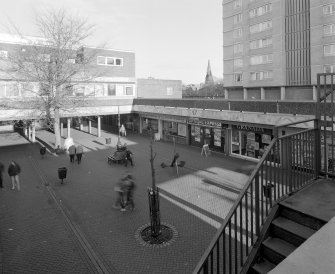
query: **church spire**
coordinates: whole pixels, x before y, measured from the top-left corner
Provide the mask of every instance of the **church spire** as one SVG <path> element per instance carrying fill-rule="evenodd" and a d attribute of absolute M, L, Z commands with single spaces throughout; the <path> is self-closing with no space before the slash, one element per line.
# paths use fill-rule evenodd
<path fill-rule="evenodd" d="M 214 84 L 214 82 L 212 74 L 210 65 L 210 61 L 208 60 L 207 72 L 206 74 L 205 81 L 205 85 L 210 85 Z"/>

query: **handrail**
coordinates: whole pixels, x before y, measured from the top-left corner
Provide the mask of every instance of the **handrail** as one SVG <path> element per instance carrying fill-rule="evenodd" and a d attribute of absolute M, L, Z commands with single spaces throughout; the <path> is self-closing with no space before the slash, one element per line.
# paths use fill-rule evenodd
<path fill-rule="evenodd" d="M 262 157 L 243 188 L 231 209 L 200 260 L 193 273 L 237 273 L 244 264 L 249 253 L 258 236 L 271 207 L 278 200 L 303 186 L 309 181 L 315 178 L 315 164 L 314 160 L 316 128 L 304 130 L 291 134 L 275 138 L 270 143 Z M 288 126 L 298 123 L 288 123 L 290 124 L 278 126 L 277 128 Z M 315 119 L 308 119 L 309 122 Z M 301 124 L 306 121 L 300 121 Z"/>

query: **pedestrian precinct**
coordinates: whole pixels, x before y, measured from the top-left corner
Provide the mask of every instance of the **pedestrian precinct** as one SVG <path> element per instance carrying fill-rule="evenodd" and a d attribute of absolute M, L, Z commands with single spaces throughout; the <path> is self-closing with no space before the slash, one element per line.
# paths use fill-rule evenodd
<path fill-rule="evenodd" d="M 68 150 L 69 151 L 70 161 L 72 163 L 74 163 L 76 152 L 76 147 L 73 145 L 71 145 Z"/>
<path fill-rule="evenodd" d="M 76 148 L 76 156 L 78 164 L 82 163 L 81 162 L 82 157 L 83 153 L 83 147 L 80 145 L 79 144 Z"/>
<path fill-rule="evenodd" d="M 20 186 L 19 175 L 21 171 L 19 164 L 12 160 L 8 168 L 8 173 L 11 179 L 12 185 L 12 190 L 16 189 L 15 188 L 16 185 L 17 187 L 17 189 L 20 190 Z"/>
<path fill-rule="evenodd" d="M 126 130 L 123 124 L 122 123 L 120 130 L 120 135 L 125 137 L 126 135 Z"/>
<path fill-rule="evenodd" d="M 134 210 L 135 208 L 134 197 L 134 191 L 136 187 L 135 181 L 133 176 L 131 175 L 133 174 L 128 174 L 128 175 L 124 182 L 125 187 L 126 191 L 126 198 L 125 207 L 128 206 L 132 207 L 131 208 L 131 210 Z"/>
<path fill-rule="evenodd" d="M 3 178 L 4 166 L 0 161 L 0 188 L 3 188 Z"/>

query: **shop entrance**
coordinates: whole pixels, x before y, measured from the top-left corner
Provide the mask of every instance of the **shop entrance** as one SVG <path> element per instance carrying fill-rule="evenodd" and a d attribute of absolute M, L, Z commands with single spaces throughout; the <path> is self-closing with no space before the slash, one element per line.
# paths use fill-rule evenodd
<path fill-rule="evenodd" d="M 225 152 L 225 136 L 226 132 L 225 129 L 219 128 L 207 127 L 195 125 L 189 125 L 190 129 L 189 128 L 190 136 L 190 144 L 194 146 L 202 147 L 204 144 L 208 144 L 209 148 L 214 151 Z"/>

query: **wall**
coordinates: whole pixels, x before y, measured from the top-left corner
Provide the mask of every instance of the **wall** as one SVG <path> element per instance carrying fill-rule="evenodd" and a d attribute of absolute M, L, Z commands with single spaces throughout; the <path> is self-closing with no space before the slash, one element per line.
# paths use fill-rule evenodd
<path fill-rule="evenodd" d="M 156 79 L 152 79 L 148 78 L 150 79 L 137 79 L 137 97 L 140 98 L 182 98 L 182 81 L 180 80 L 170 80 Z M 172 88 L 172 95 L 168 95 L 166 91 L 170 88 Z"/>

